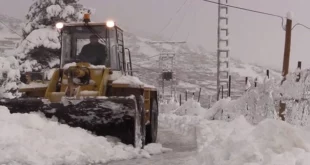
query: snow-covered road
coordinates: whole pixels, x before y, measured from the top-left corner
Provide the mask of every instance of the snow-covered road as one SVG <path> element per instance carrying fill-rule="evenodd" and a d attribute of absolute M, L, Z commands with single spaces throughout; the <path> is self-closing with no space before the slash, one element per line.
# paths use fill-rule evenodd
<path fill-rule="evenodd" d="M 192 165 L 197 164 L 196 161 L 195 157 L 196 153 L 196 136 L 191 134 L 186 136 L 182 135 L 179 134 L 172 130 L 161 125 L 159 129 L 158 136 L 158 142 L 162 144 L 163 146 L 164 147 L 173 149 L 173 151 L 157 155 L 153 155 L 152 157 L 148 159 L 144 158 L 140 159 L 136 159 L 121 161 L 117 161 L 104 164 L 105 165 L 144 165 L 148 164 L 155 165 L 187 165 L 191 164 Z"/>

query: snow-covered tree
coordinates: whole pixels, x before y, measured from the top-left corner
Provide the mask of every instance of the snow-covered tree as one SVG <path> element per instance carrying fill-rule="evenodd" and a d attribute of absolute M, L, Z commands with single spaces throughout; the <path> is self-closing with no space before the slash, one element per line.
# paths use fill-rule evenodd
<path fill-rule="evenodd" d="M 36 0 L 31 6 L 28 13 L 26 17 L 28 21 L 23 29 L 23 40 L 20 44 L 18 48 L 18 58 L 22 60 L 21 71 L 39 71 L 39 70 L 51 68 L 59 64 L 60 46 L 60 42 L 59 33 L 54 27 L 57 22 L 71 22 L 82 21 L 83 15 L 88 9 L 84 8 L 81 4 L 78 4 L 78 0 Z"/>
<path fill-rule="evenodd" d="M 19 65 L 17 60 L 12 56 L 7 56 L 9 57 L 0 57 L 0 98 L 7 97 L 11 97 L 18 93 L 16 93 L 18 86 L 20 76 Z"/>

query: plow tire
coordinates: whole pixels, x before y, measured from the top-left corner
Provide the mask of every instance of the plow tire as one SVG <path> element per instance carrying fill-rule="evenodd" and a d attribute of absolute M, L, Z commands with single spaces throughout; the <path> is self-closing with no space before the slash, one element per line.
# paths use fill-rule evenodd
<path fill-rule="evenodd" d="M 152 107 L 151 111 L 150 124 L 146 126 L 146 144 L 153 143 L 155 143 L 157 140 L 158 124 L 158 105 L 156 99 L 152 99 L 151 102 Z"/>

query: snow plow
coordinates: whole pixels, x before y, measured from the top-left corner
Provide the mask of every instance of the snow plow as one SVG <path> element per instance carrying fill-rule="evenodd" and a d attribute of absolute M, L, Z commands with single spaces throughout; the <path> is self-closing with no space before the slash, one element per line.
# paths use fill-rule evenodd
<path fill-rule="evenodd" d="M 91 132 L 96 135 L 101 136 L 111 136 L 119 138 L 124 144 L 131 144 L 137 147 L 142 147 L 146 144 L 156 142 L 157 134 L 158 110 L 158 101 L 156 88 L 148 85 L 133 77 L 130 53 L 129 49 L 124 48 L 123 31 L 111 21 L 103 23 L 92 23 L 89 19 L 89 15 L 85 14 L 84 22 L 78 23 L 57 23 L 56 26 L 61 35 L 61 51 L 60 64 L 59 68 L 54 69 L 50 77 L 46 79 L 45 74 L 30 72 L 25 74 L 23 78 L 24 86 L 18 90 L 24 94 L 21 98 L 7 99 L 0 99 L 0 105 L 8 107 L 11 113 L 24 113 L 39 112 L 44 114 L 48 118 L 57 118 L 58 122 L 64 124 L 74 127 L 79 127 Z"/>

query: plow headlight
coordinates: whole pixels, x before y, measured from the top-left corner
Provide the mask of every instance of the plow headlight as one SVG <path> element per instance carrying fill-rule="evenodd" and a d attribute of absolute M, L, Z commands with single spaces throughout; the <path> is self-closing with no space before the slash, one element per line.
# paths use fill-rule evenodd
<path fill-rule="evenodd" d="M 106 26 L 110 28 L 111 28 L 115 26 L 115 22 L 111 20 L 110 20 L 106 22 Z"/>
<path fill-rule="evenodd" d="M 58 29 L 62 29 L 64 27 L 64 23 L 60 22 L 56 23 L 56 28 Z"/>

